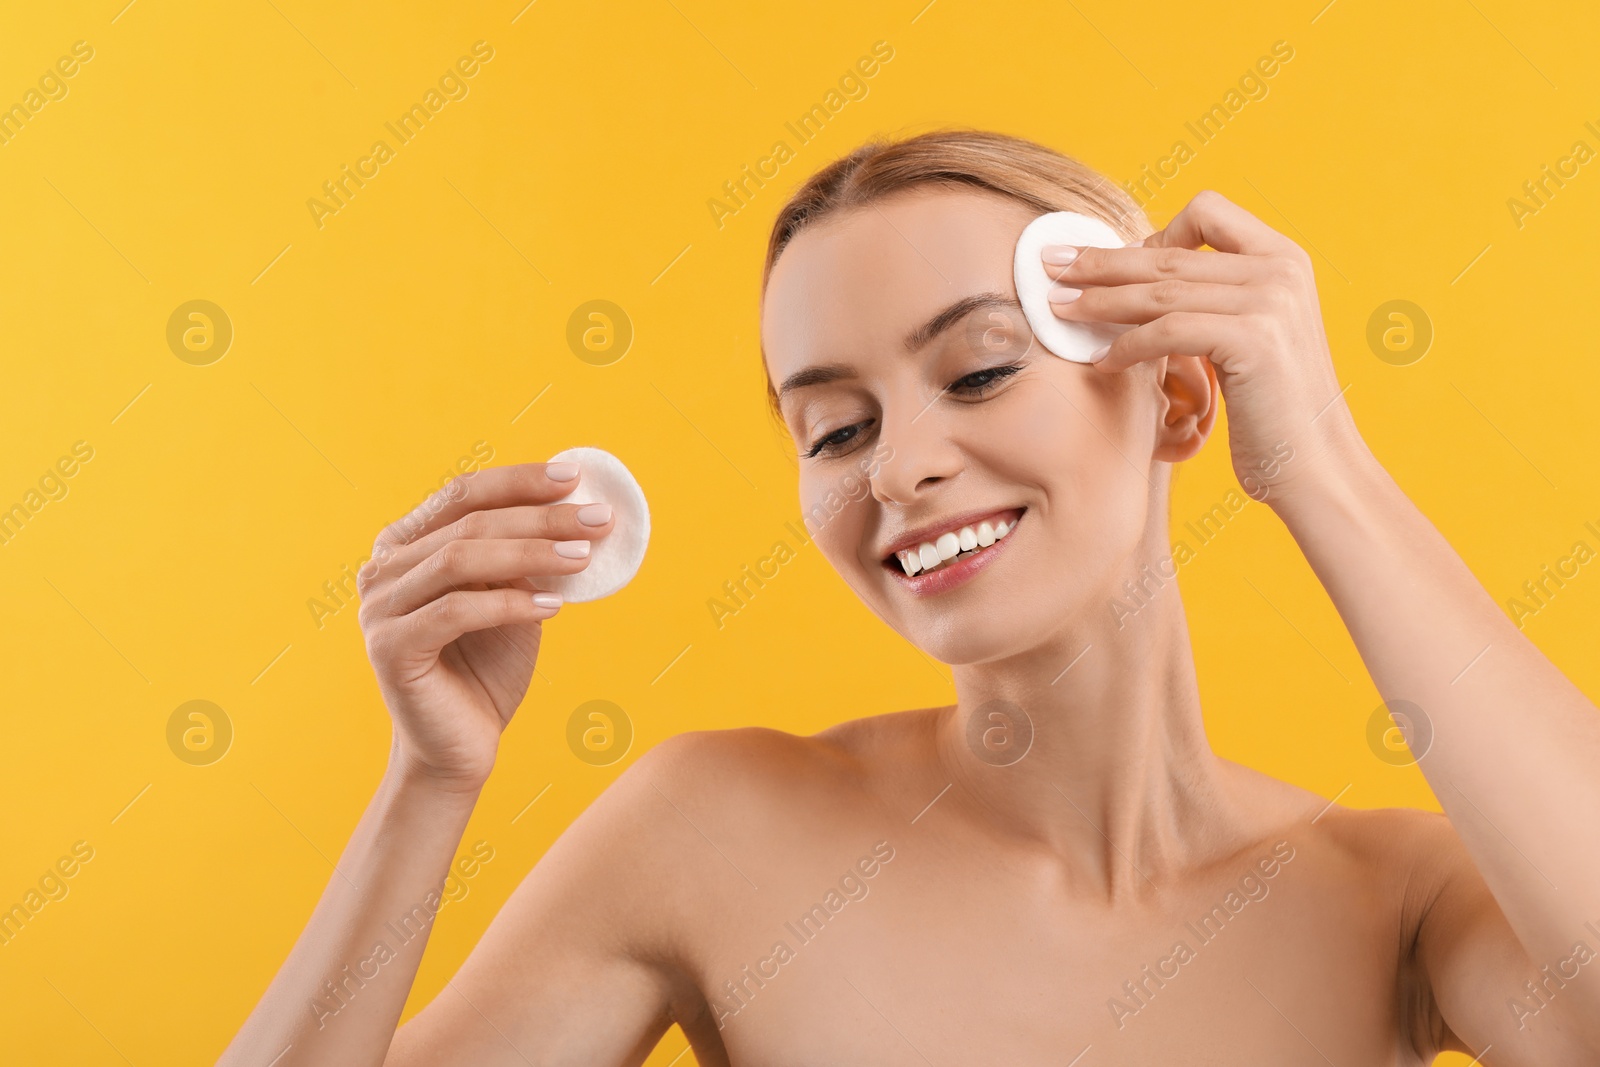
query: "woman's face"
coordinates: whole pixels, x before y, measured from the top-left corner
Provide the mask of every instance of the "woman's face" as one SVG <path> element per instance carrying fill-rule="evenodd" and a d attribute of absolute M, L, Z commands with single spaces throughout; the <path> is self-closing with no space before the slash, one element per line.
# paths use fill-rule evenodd
<path fill-rule="evenodd" d="M 983 191 L 922 187 L 827 218 L 805 230 L 786 247 L 771 275 L 762 310 L 762 342 L 783 415 L 798 448 L 801 504 L 815 542 L 837 571 L 875 613 L 919 647 L 948 664 L 978 663 L 1026 651 L 1099 612 L 1112 619 L 1110 599 L 1139 567 L 1165 556 L 1164 483 L 1151 460 L 1171 437 L 1162 362 L 1111 375 L 1054 356 L 1032 340 L 1016 302 L 1012 262 L 1015 242 L 1036 213 L 1019 202 Z M 1009 532 L 991 545 L 909 576 L 894 549 L 931 543 L 968 525 L 981 536 L 984 520 Z"/>

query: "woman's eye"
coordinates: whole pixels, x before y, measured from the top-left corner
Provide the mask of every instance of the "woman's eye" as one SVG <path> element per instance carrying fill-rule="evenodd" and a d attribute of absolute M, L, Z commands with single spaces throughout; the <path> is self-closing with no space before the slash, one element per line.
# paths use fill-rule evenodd
<path fill-rule="evenodd" d="M 833 454 L 856 437 L 865 426 L 869 425 L 871 420 L 866 422 L 850 425 L 818 438 L 805 454 L 807 458 L 813 458 L 824 453 Z"/>
<path fill-rule="evenodd" d="M 945 391 L 971 397 L 979 396 L 1024 368 L 1021 364 L 1014 364 L 987 368 L 964 376 L 951 384 Z M 820 455 L 836 455 L 866 428 L 871 425 L 872 419 L 844 427 L 816 439 L 804 454 L 805 458 L 814 458 Z"/>
<path fill-rule="evenodd" d="M 960 378 L 949 387 L 949 391 L 966 393 L 968 395 L 980 395 L 990 387 L 1021 370 L 1021 365 L 1006 365 L 984 369 Z"/>

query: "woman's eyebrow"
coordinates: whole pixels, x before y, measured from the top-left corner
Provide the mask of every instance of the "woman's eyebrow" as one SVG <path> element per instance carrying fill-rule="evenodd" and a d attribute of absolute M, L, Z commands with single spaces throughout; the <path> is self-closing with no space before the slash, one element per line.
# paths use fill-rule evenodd
<path fill-rule="evenodd" d="M 792 390 L 831 382 L 836 380 L 857 378 L 857 371 L 846 363 L 829 363 L 810 366 L 792 374 L 785 379 L 778 391 L 779 402 Z"/>
<path fill-rule="evenodd" d="M 1014 309 L 1021 315 L 1022 307 L 1015 297 L 997 292 L 987 292 L 970 295 L 956 301 L 937 313 L 923 325 L 908 333 L 903 343 L 908 351 L 914 352 L 925 346 L 941 333 L 973 312 L 981 309 L 1003 307 Z"/>
<path fill-rule="evenodd" d="M 908 351 L 914 352 L 924 347 L 940 334 L 975 311 L 990 308 L 1009 308 L 1022 315 L 1021 305 L 1015 297 L 1000 292 L 986 292 L 966 296 L 950 304 L 905 337 L 903 344 Z M 797 389 L 858 377 L 856 369 L 848 364 L 835 362 L 810 366 L 792 374 L 784 380 L 777 393 L 780 402 L 790 392 Z"/>

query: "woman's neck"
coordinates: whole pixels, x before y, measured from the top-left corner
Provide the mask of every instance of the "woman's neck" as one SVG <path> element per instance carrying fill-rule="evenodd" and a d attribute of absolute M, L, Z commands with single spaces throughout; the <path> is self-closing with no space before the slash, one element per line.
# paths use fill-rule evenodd
<path fill-rule="evenodd" d="M 939 718 L 937 743 L 941 761 L 979 819 L 993 820 L 996 835 L 1029 840 L 1061 855 L 1072 871 L 1084 871 L 1091 885 L 1113 897 L 1144 892 L 1155 872 L 1210 855 L 1236 835 L 1229 831 L 1235 809 L 1224 786 L 1225 764 L 1213 753 L 1205 735 L 1186 620 L 1176 584 L 1168 584 L 1131 617 L 1100 608 L 1065 621 L 1057 635 L 1022 655 L 953 669 L 959 702 Z"/>

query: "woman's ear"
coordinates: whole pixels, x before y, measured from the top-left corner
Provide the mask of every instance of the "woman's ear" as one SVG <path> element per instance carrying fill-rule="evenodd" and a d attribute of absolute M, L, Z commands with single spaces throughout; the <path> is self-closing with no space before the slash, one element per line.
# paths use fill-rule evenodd
<path fill-rule="evenodd" d="M 1189 459 L 1199 451 L 1214 426 L 1218 408 L 1218 386 L 1215 370 L 1208 358 L 1197 356 L 1169 355 L 1158 373 L 1158 386 L 1166 404 L 1153 458 L 1169 462 L 1179 462 Z"/>

